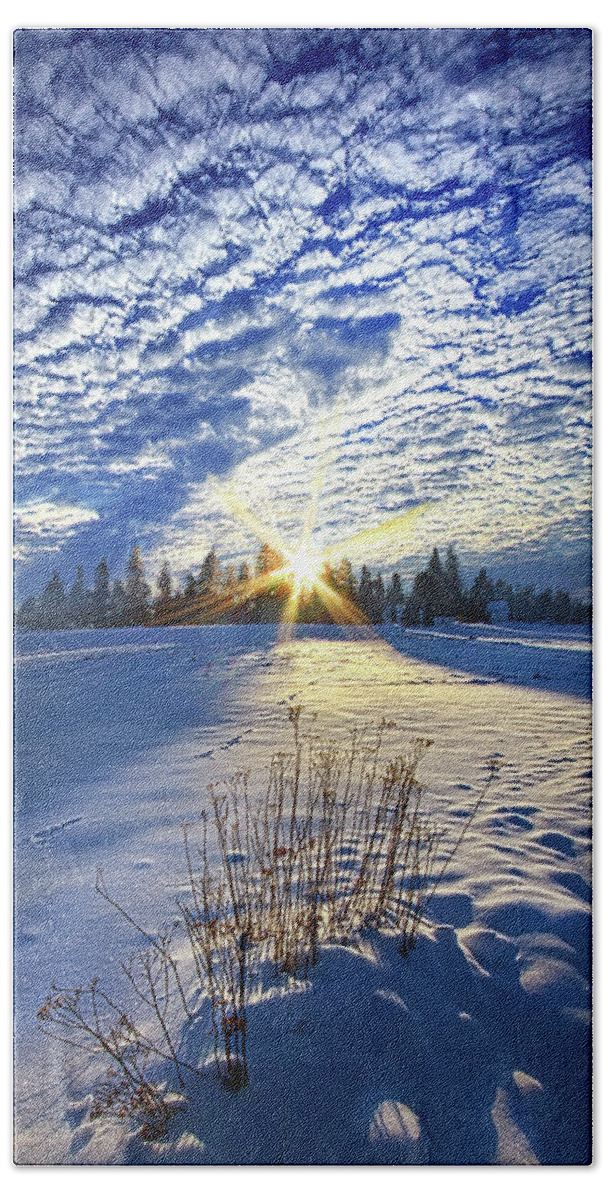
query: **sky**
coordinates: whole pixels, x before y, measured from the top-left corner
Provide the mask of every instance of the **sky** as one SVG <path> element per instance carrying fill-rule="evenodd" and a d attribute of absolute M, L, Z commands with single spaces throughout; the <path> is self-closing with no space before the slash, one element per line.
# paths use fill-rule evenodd
<path fill-rule="evenodd" d="M 296 544 L 312 490 L 318 492 L 314 538 L 319 549 L 425 503 L 404 532 L 352 554 L 354 564 L 401 570 L 408 581 L 433 549 L 453 543 L 468 573 L 484 565 L 508 579 L 585 591 L 589 574 L 591 401 L 591 251 L 590 34 L 584 30 L 331 29 L 31 30 L 15 34 L 15 511 L 18 596 L 39 590 L 56 568 L 68 587 L 80 562 L 91 580 L 95 564 L 105 556 L 112 576 L 122 575 L 132 544 L 139 543 L 151 581 L 167 558 L 178 581 L 214 546 L 224 560 L 253 558 L 259 542 L 225 502 L 226 488 Z"/>

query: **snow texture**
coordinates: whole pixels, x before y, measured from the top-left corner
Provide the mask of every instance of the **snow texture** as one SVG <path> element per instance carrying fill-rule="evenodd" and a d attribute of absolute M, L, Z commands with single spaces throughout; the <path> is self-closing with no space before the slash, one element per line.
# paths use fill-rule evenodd
<path fill-rule="evenodd" d="M 283 644 L 272 626 L 18 633 L 16 659 L 16 1097 L 16 1160 L 24 1164 L 226 1163 L 583 1164 L 590 1158 L 589 938 L 590 934 L 590 653 L 585 630 L 511 626 L 424 631 L 384 630 L 395 645 L 322 627 L 301 628 Z M 179 915 L 175 900 L 187 887 L 181 826 L 190 822 L 195 840 L 208 784 L 246 766 L 253 788 L 260 788 L 271 753 L 289 740 L 287 703 L 300 703 L 321 734 L 336 735 L 389 718 L 387 755 L 419 735 L 434 741 L 420 768 L 427 812 L 438 815 L 454 842 L 481 788 L 488 756 L 498 755 L 499 775 L 437 890 L 415 950 L 403 960 L 395 937 L 372 931 L 351 946 L 325 946 L 308 979 L 292 987 L 263 979 L 249 1006 L 248 1040 L 250 1084 L 235 1094 L 222 1087 L 212 1072 L 205 998 L 192 996 L 197 1015 L 181 1031 L 180 1054 L 194 1053 L 203 1071 L 180 1088 L 168 1067 L 162 1079 L 173 1096 L 166 1136 L 146 1142 L 131 1121 L 89 1118 L 91 1098 L 104 1067 L 42 1036 L 35 1017 L 53 982 L 68 987 L 100 977 L 108 990 L 120 991 L 121 966 L 137 936 L 95 890 L 96 867 L 102 867 L 109 890 L 148 930 L 169 924 Z"/>

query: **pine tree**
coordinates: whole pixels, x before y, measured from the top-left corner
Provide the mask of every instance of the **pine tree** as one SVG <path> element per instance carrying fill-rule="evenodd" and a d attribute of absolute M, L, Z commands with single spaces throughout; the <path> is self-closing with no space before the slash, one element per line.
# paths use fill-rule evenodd
<path fill-rule="evenodd" d="M 125 595 L 126 605 L 125 622 L 128 626 L 143 625 L 147 624 L 149 615 L 148 598 L 150 590 L 145 578 L 145 569 L 138 546 L 135 546 L 129 559 L 125 587 Z"/>
<path fill-rule="evenodd" d="M 198 612 L 194 614 L 193 621 L 203 623 L 212 622 L 216 612 L 216 608 L 220 598 L 223 580 L 223 575 L 220 560 L 213 548 L 206 556 L 200 569 L 197 581 L 197 594 L 201 602 Z"/>
<path fill-rule="evenodd" d="M 109 624 L 110 614 L 110 581 L 108 568 L 105 559 L 101 560 L 95 571 L 91 608 L 92 623 L 95 628 L 105 627 Z"/>
<path fill-rule="evenodd" d="M 557 624 L 566 624 L 570 622 L 571 618 L 571 603 L 569 593 L 558 589 L 554 595 L 551 616 L 551 620 Z"/>
<path fill-rule="evenodd" d="M 386 604 L 390 611 L 390 617 L 392 621 L 397 621 L 397 606 L 402 606 L 405 601 L 400 575 L 398 572 L 394 572 L 391 579 L 391 583 L 386 593 Z"/>
<path fill-rule="evenodd" d="M 356 578 L 351 564 L 347 557 L 343 557 L 335 571 L 335 587 L 339 594 L 345 597 L 350 603 L 356 603 L 357 599 L 357 589 Z"/>
<path fill-rule="evenodd" d="M 444 595 L 444 615 L 456 617 L 461 614 L 463 606 L 463 590 L 460 575 L 458 559 L 453 544 L 447 548 L 443 575 Z"/>
<path fill-rule="evenodd" d="M 200 569 L 197 582 L 199 594 L 204 595 L 210 592 L 217 592 L 221 586 L 222 576 L 222 571 L 219 558 L 214 549 L 211 549 L 206 556 Z"/>
<path fill-rule="evenodd" d="M 155 623 L 164 624 L 169 620 L 171 613 L 172 591 L 172 585 L 169 564 L 165 561 L 160 571 L 157 581 L 157 595 L 154 602 L 154 619 Z"/>
<path fill-rule="evenodd" d="M 239 584 L 236 567 L 232 564 L 228 564 L 225 569 L 223 579 L 223 598 L 226 608 L 224 616 L 227 621 L 231 621 L 235 604 L 238 600 L 239 594 Z"/>
<path fill-rule="evenodd" d="M 283 559 L 280 553 L 273 548 L 269 543 L 264 543 L 261 547 L 256 558 L 255 569 L 256 576 L 268 574 L 279 569 L 283 564 Z"/>
<path fill-rule="evenodd" d="M 358 606 L 366 617 L 371 620 L 372 616 L 373 601 L 372 580 L 371 573 L 366 565 L 362 565 L 361 572 L 357 595 Z"/>
<path fill-rule="evenodd" d="M 109 623 L 112 627 L 119 628 L 124 627 L 127 623 L 127 603 L 124 585 L 121 580 L 115 580 L 112 586 L 109 609 Z"/>
<path fill-rule="evenodd" d="M 187 573 L 184 589 L 184 600 L 190 601 L 194 599 L 197 593 L 197 586 L 195 578 L 191 573 Z"/>
<path fill-rule="evenodd" d="M 445 615 L 444 610 L 446 599 L 445 577 L 438 550 L 434 548 L 426 570 L 418 574 L 415 579 L 413 593 L 414 606 L 422 613 L 421 619 L 423 624 L 431 625 L 436 616 Z"/>
<path fill-rule="evenodd" d="M 371 618 L 374 624 L 378 624 L 382 622 L 385 605 L 385 589 L 381 574 L 379 572 L 372 582 L 372 609 Z"/>
<path fill-rule="evenodd" d="M 468 595 L 466 609 L 468 619 L 475 622 L 489 622 L 489 617 L 487 606 L 494 596 L 494 588 L 486 569 L 482 568 L 476 577 Z"/>
<path fill-rule="evenodd" d="M 77 628 L 85 627 L 89 622 L 90 598 L 86 589 L 84 570 L 82 566 L 78 566 L 73 584 L 68 597 L 68 617 L 70 625 Z"/>
<path fill-rule="evenodd" d="M 283 607 L 289 594 L 288 587 L 284 579 L 274 573 L 280 571 L 284 561 L 282 555 L 268 543 L 264 543 L 257 554 L 255 564 L 255 575 L 261 583 L 267 577 L 265 588 L 261 586 L 250 610 L 249 619 L 256 622 L 273 623 L 279 621 Z"/>
<path fill-rule="evenodd" d="M 22 603 L 17 612 L 16 617 L 16 625 L 30 629 L 36 629 L 41 627 L 41 622 L 40 601 L 34 596 L 30 596 Z"/>
<path fill-rule="evenodd" d="M 40 619 L 42 628 L 57 629 L 65 627 L 67 620 L 67 606 L 63 582 L 55 570 L 40 599 Z"/>

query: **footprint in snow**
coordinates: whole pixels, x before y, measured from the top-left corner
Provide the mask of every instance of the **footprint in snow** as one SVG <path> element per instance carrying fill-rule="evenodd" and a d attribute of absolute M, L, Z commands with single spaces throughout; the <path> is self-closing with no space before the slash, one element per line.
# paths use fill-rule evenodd
<path fill-rule="evenodd" d="M 66 829 L 79 822 L 84 818 L 80 817 L 70 818 L 63 822 L 35 832 L 30 838 L 31 842 L 37 845 L 44 845 Z"/>

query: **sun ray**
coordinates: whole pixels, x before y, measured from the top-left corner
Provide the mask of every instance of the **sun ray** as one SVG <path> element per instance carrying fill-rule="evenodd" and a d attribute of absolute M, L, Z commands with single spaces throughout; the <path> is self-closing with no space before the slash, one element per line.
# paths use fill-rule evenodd
<path fill-rule="evenodd" d="M 257 576 L 234 589 L 229 596 L 218 596 L 211 602 L 204 596 L 197 596 L 188 602 L 172 608 L 165 618 L 160 620 L 160 624 L 169 624 L 178 616 L 184 616 L 190 613 L 204 614 L 207 618 L 218 616 L 251 599 L 271 586 L 286 580 L 289 574 L 288 567 L 282 566 L 274 570 Z"/>
<path fill-rule="evenodd" d="M 284 642 L 290 640 L 292 635 L 293 627 L 296 621 L 301 592 L 293 588 L 290 593 L 281 615 L 279 627 L 279 641 Z"/>
<path fill-rule="evenodd" d="M 372 550 L 408 532 L 413 523 L 433 501 L 424 501 L 374 526 L 317 551 L 312 544 L 312 533 L 317 521 L 319 499 L 323 488 L 332 451 L 329 445 L 329 418 L 319 425 L 317 461 L 312 481 L 309 502 L 304 515 L 300 537 L 295 549 L 291 548 L 276 528 L 253 512 L 232 489 L 213 477 L 209 477 L 210 486 L 231 513 L 282 557 L 283 563 L 275 569 L 257 576 L 225 595 L 218 596 L 211 602 L 202 595 L 179 608 L 179 616 L 191 612 L 210 620 L 244 603 L 279 583 L 288 583 L 289 592 L 280 617 L 279 636 L 282 641 L 288 639 L 298 616 L 299 605 L 304 592 L 317 593 L 334 622 L 344 628 L 357 627 L 363 636 L 377 638 L 378 634 L 364 612 L 351 600 L 331 586 L 323 576 L 323 569 L 339 556 L 366 549 Z M 322 423 L 324 427 L 325 447 L 321 449 Z M 337 412 L 332 415 L 337 428 Z"/>
<path fill-rule="evenodd" d="M 336 444 L 343 411 L 343 405 L 337 401 L 333 409 L 324 417 L 319 419 L 317 427 L 319 444 L 317 449 L 315 470 L 312 478 L 309 501 L 304 519 L 302 531 L 302 540 L 309 539 L 317 522 L 319 501 L 327 476 L 328 469 L 336 457 Z"/>
<path fill-rule="evenodd" d="M 374 526 L 324 548 L 323 556 L 329 560 L 335 559 L 339 555 L 343 556 L 355 550 L 374 549 L 384 541 L 389 541 L 406 533 L 415 520 L 429 507 L 436 502 L 430 501 L 425 501 Z"/>
<path fill-rule="evenodd" d="M 238 518 L 254 533 L 260 538 L 263 543 L 268 543 L 280 553 L 286 556 L 290 555 L 290 550 L 282 536 L 275 527 L 266 523 L 248 508 L 232 490 L 211 475 L 208 480 L 212 489 L 224 502 L 234 515 Z"/>
<path fill-rule="evenodd" d="M 343 628 L 356 626 L 362 637 L 377 639 L 378 635 L 369 619 L 355 603 L 339 593 L 323 579 L 319 578 L 314 581 L 314 589 L 323 601 L 335 622 Z"/>

